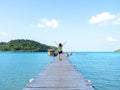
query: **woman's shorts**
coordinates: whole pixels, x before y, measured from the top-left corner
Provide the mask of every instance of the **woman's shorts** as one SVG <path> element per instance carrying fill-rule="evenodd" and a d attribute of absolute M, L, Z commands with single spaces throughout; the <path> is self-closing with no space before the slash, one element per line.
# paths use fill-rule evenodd
<path fill-rule="evenodd" d="M 63 52 L 61 51 L 57 52 L 60 54 Z"/>

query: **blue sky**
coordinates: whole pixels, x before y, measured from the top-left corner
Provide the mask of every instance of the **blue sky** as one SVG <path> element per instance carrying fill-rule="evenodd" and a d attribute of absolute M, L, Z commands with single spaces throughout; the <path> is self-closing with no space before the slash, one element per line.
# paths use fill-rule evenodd
<path fill-rule="evenodd" d="M 0 41 L 5 41 L 7 42 L 11 40 L 18 39 L 28 39 L 37 41 L 48 45 L 52 45 L 56 46 L 57 45 L 53 42 L 55 41 L 63 43 L 67 40 L 67 42 L 63 49 L 65 51 L 113 51 L 120 48 L 120 8 L 119 3 L 120 5 L 120 0 L 0 0 Z"/>

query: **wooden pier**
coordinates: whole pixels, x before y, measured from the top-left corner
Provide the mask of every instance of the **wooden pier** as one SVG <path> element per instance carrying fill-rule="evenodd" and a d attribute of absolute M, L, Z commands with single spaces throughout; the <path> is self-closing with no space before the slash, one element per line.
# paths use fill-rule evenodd
<path fill-rule="evenodd" d="M 63 56 L 63 58 L 61 62 L 60 60 L 59 62 L 58 57 L 55 57 L 53 61 L 46 67 L 46 69 L 33 79 L 29 82 L 23 90 L 94 90 L 94 89 L 90 81 L 90 80 L 85 79 L 80 73 L 81 72 L 78 72 L 74 65 L 70 62 L 66 56 Z"/>

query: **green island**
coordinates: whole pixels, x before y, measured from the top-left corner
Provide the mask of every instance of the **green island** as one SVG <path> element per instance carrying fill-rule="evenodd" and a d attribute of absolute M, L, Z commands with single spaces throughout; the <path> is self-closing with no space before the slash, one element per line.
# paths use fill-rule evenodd
<path fill-rule="evenodd" d="M 116 52 L 120 52 L 120 49 L 116 50 L 114 51 Z"/>
<path fill-rule="evenodd" d="M 51 46 L 37 42 L 37 41 L 30 40 L 20 39 L 15 39 L 17 40 L 12 40 L 8 42 L 0 42 L 0 52 L 47 52 L 49 48 L 50 49 L 56 50 L 57 48 L 53 46 Z"/>

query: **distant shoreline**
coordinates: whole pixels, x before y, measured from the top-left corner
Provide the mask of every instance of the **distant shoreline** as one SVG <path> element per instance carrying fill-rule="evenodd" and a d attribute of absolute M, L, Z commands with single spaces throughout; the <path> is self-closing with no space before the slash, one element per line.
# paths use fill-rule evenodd
<path fill-rule="evenodd" d="M 51 46 L 37 42 L 38 41 L 28 40 L 22 39 L 18 39 L 16 40 L 12 40 L 8 42 L 1 42 L 0 45 L 0 52 L 46 52 L 49 50 L 47 49 L 52 49 L 56 50 L 57 48 L 55 46 Z"/>

